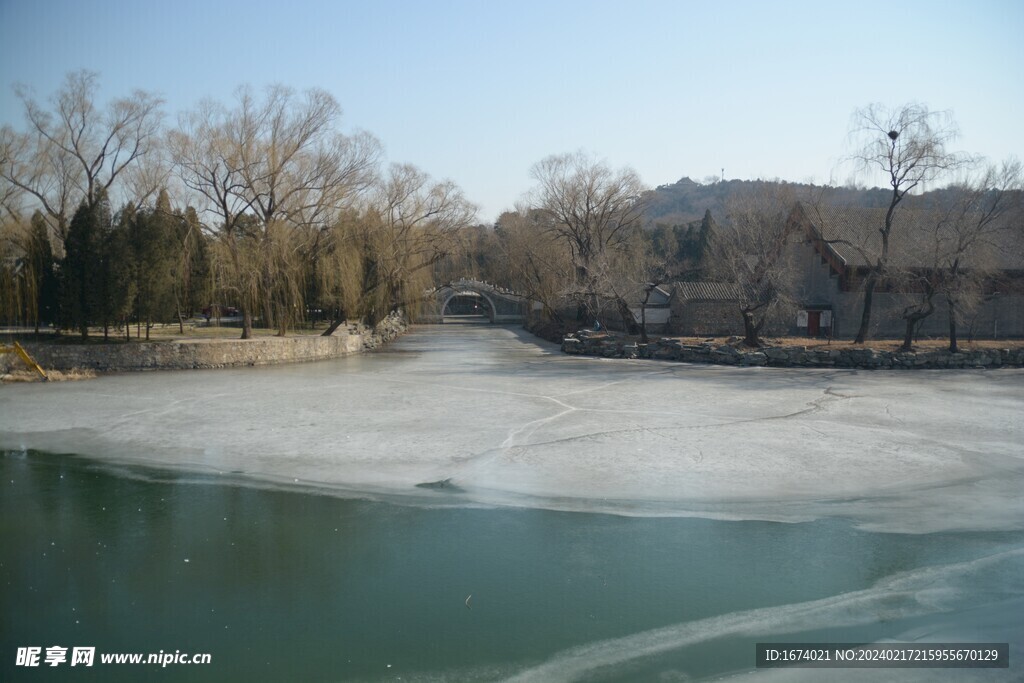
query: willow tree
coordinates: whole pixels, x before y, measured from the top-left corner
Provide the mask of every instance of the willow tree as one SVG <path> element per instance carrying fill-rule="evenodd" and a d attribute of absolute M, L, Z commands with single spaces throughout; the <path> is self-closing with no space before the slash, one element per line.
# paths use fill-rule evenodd
<path fill-rule="evenodd" d="M 207 225 L 215 239 L 213 254 L 217 257 L 217 278 L 223 289 L 242 305 L 245 314 L 242 338 L 251 338 L 251 302 L 256 299 L 247 280 L 242 248 L 251 240 L 248 229 L 251 223 L 251 198 L 244 198 L 239 191 L 244 181 L 241 171 L 242 161 L 236 138 L 232 139 L 231 114 L 225 107 L 211 100 L 201 102 L 198 108 L 181 116 L 178 127 L 168 132 L 168 148 L 177 173 L 183 184 L 195 194 L 199 213 L 209 216 Z"/>
<path fill-rule="evenodd" d="M 8 221 L 19 221 L 24 213 L 23 203 L 24 191 L 13 183 L 0 172 L 0 223 Z M 11 129 L 6 126 L 0 129 L 0 168 L 6 166 L 8 162 L 10 151 L 7 147 L 6 139 Z"/>
<path fill-rule="evenodd" d="M 37 335 L 43 322 L 57 322 L 59 286 L 48 225 L 40 212 L 36 211 L 29 222 L 11 220 L 5 221 L 0 229 L 0 247 L 5 265 L 0 289 L 3 293 L 0 319 L 6 319 L 13 324 L 33 325 Z"/>
<path fill-rule="evenodd" d="M 318 232 L 325 228 L 373 182 L 380 153 L 379 143 L 366 133 L 347 137 L 334 130 L 342 111 L 332 96 L 324 90 L 311 89 L 299 100 L 291 89 L 277 86 L 268 89 L 264 101 L 258 101 L 246 90 L 241 91 L 236 121 L 248 143 L 240 147 L 242 161 L 241 174 L 244 181 L 239 192 L 249 199 L 263 226 L 261 263 L 264 312 L 269 322 L 275 322 L 281 336 L 304 310 L 303 293 L 309 254 L 317 247 Z"/>
<path fill-rule="evenodd" d="M 422 304 L 424 291 L 432 284 L 432 267 L 453 250 L 459 232 L 472 224 L 477 208 L 467 200 L 458 186 L 450 180 L 434 181 L 426 173 L 410 164 L 392 164 L 373 196 L 372 205 L 378 227 L 372 231 L 371 243 L 375 256 L 377 275 L 374 288 L 380 292 L 388 312 Z"/>
<path fill-rule="evenodd" d="M 537 211 L 545 232 L 568 250 L 573 266 L 573 276 L 568 295 L 577 302 L 577 318 L 596 317 L 609 293 L 602 283 L 628 276 L 618 272 L 615 265 L 630 261 L 622 256 L 636 245 L 643 218 L 642 194 L 646 189 L 636 172 L 626 167 L 616 171 L 580 152 L 551 156 L 535 164 L 530 173 L 537 184 L 528 197 L 530 209 Z"/>
<path fill-rule="evenodd" d="M 350 291 L 358 278 L 358 296 L 347 295 L 350 302 L 355 302 L 359 317 L 372 326 L 390 313 L 403 309 L 413 311 L 423 303 L 427 291 L 433 287 L 433 268 L 456 247 L 459 233 L 473 223 L 477 208 L 466 200 L 460 188 L 449 180 L 436 181 L 423 171 L 410 164 L 393 164 L 373 187 L 359 216 L 349 216 L 337 226 L 335 257 L 350 265 L 337 269 L 333 275 L 337 279 L 327 287 L 338 290 L 346 288 Z M 324 334 L 331 334 L 343 321 L 337 317 Z M 342 257 L 344 250 L 351 252 Z"/>
<path fill-rule="evenodd" d="M 237 299 L 243 314 L 243 338 L 252 337 L 253 311 L 261 311 L 268 324 L 275 324 L 282 336 L 302 313 L 309 252 L 318 247 L 319 233 L 327 230 L 342 210 L 351 204 L 373 182 L 380 153 L 379 143 L 369 134 L 342 135 L 336 129 L 342 111 L 332 96 L 321 89 L 311 89 L 301 97 L 288 87 L 276 86 L 267 89 L 261 100 L 249 88 L 240 88 L 233 110 L 209 101 L 185 117 L 170 137 L 171 154 L 183 182 L 205 200 L 203 210 L 215 217 L 211 226 L 227 262 L 227 286 Z"/>
<path fill-rule="evenodd" d="M 55 322 L 57 308 L 57 283 L 55 267 L 49 236 L 49 231 L 44 219 L 37 211 L 29 222 L 14 219 L 0 220 L 0 319 L 11 325 L 33 325 L 38 334 L 41 322 Z"/>
<path fill-rule="evenodd" d="M 313 250 L 310 265 L 310 300 L 323 307 L 325 316 L 331 321 L 323 334 L 330 337 L 347 319 L 363 317 L 364 268 L 371 259 L 366 252 L 368 246 L 363 237 L 365 232 L 362 214 L 355 210 L 342 213 L 331 228 L 321 234 L 317 248 Z"/>

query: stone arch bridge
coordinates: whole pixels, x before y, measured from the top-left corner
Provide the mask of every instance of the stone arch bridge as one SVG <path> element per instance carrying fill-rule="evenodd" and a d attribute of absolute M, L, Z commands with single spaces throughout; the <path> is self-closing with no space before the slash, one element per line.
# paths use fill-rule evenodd
<path fill-rule="evenodd" d="M 527 310 L 527 301 L 523 296 L 488 283 L 467 279 L 463 279 L 442 285 L 429 292 L 426 303 L 421 314 L 417 318 L 417 322 L 438 324 L 446 322 L 467 321 L 477 320 L 493 323 L 518 323 L 524 321 Z"/>

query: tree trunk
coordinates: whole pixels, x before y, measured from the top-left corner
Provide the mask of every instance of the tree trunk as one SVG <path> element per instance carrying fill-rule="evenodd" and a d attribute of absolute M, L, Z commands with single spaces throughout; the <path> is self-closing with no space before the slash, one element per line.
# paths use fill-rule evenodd
<path fill-rule="evenodd" d="M 866 338 L 870 324 L 873 295 L 877 280 L 877 276 L 875 272 L 871 272 L 865 282 L 864 296 L 861 322 L 854 343 L 857 344 L 863 344 Z"/>
<path fill-rule="evenodd" d="M 760 348 L 763 344 L 759 337 L 759 332 L 761 328 L 761 324 L 755 324 L 752 311 L 742 310 L 745 334 L 744 344 L 749 347 L 754 348 Z"/>
<path fill-rule="evenodd" d="M 926 282 L 924 295 L 922 300 L 917 304 L 904 308 L 903 317 L 906 321 L 906 327 L 904 341 L 899 351 L 911 351 L 914 339 L 922 321 L 933 313 L 935 309 L 933 302 L 933 298 L 935 294 L 935 288 L 930 282 Z"/>
<path fill-rule="evenodd" d="M 273 311 L 271 307 L 272 305 L 270 301 L 266 301 L 263 305 L 263 316 L 262 320 L 264 328 L 269 328 L 275 326 L 275 320 Z"/>
<path fill-rule="evenodd" d="M 914 328 L 917 322 L 920 318 L 916 316 L 905 317 L 906 325 L 904 339 L 903 343 L 899 350 L 905 352 L 913 351 L 913 344 Z"/>
<path fill-rule="evenodd" d="M 903 345 L 901 346 L 900 351 L 912 351 L 913 340 L 923 320 L 930 316 L 935 310 L 930 298 L 924 308 L 919 308 L 913 312 L 907 313 L 906 311 L 903 316 L 906 321 L 906 327 Z"/>
<path fill-rule="evenodd" d="M 648 343 L 648 338 L 646 324 L 646 308 L 647 298 L 641 303 L 640 339 L 641 343 Z"/>
<path fill-rule="evenodd" d="M 623 299 L 619 298 L 617 302 L 617 305 L 624 328 L 624 332 L 627 334 L 633 335 L 637 333 L 637 326 L 632 312 L 629 308 L 627 303 Z"/>
<path fill-rule="evenodd" d="M 641 322 L 640 327 L 641 343 L 649 343 L 646 325 L 646 308 L 655 285 L 654 286 L 645 286 L 645 295 L 641 302 Z"/>
<path fill-rule="evenodd" d="M 949 313 L 949 353 L 958 353 L 957 324 L 956 307 L 955 302 L 947 298 Z"/>
<path fill-rule="evenodd" d="M 243 326 L 242 333 L 240 339 L 249 339 L 253 337 L 252 326 L 252 318 L 250 309 L 247 307 L 242 310 Z"/>
<path fill-rule="evenodd" d="M 345 318 L 339 318 L 332 321 L 327 328 L 322 334 L 321 336 L 332 336 L 337 329 L 345 322 Z"/>

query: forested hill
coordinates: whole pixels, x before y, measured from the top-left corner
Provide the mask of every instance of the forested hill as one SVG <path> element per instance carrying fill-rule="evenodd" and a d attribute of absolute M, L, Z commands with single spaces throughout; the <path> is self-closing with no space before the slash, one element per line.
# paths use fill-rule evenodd
<path fill-rule="evenodd" d="M 702 219 L 708 209 L 718 221 L 726 215 L 725 205 L 729 198 L 736 198 L 763 190 L 770 190 L 777 186 L 785 186 L 797 199 L 820 200 L 840 205 L 874 208 L 888 206 L 890 192 L 883 189 L 865 189 L 824 187 L 800 183 L 790 183 L 783 181 L 755 181 L 733 180 L 703 184 L 684 177 L 676 183 L 659 186 L 646 194 L 647 205 L 646 216 L 648 225 L 683 226 Z"/>

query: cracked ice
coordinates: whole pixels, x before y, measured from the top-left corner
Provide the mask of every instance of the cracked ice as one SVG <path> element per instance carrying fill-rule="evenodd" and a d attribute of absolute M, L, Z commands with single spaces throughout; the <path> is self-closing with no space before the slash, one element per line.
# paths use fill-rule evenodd
<path fill-rule="evenodd" d="M 794 521 L 837 515 L 878 530 L 924 532 L 948 529 L 1024 529 L 1024 502 L 1019 494 L 1024 477 L 1024 370 L 877 372 L 724 367 L 570 357 L 518 330 L 480 326 L 419 327 L 383 352 L 319 363 L 230 370 L 169 372 L 110 376 L 87 382 L 11 386 L 0 389 L 0 447 L 73 453 L 103 460 L 243 476 L 249 481 L 296 483 L 350 495 L 408 496 L 410 501 L 443 504 L 506 504 L 642 515 L 690 515 Z M 455 493 L 417 488 L 416 484 L 452 479 Z"/>

